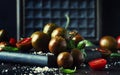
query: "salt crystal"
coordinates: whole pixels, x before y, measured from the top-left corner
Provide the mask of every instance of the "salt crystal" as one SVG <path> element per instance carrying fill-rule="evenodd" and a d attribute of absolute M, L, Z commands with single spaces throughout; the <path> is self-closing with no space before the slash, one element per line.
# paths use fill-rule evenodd
<path fill-rule="evenodd" d="M 5 71 L 6 72 L 8 72 L 7 68 Z"/>
<path fill-rule="evenodd" d="M 34 75 L 30 73 L 29 73 L 29 75 Z"/>

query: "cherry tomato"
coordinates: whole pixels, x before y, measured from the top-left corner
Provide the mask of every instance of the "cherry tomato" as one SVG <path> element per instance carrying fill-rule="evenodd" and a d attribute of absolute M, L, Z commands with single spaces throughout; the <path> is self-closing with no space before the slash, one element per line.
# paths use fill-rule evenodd
<path fill-rule="evenodd" d="M 116 39 L 117 41 L 117 45 L 118 43 L 117 48 L 120 49 L 120 36 L 119 35 Z"/>
<path fill-rule="evenodd" d="M 15 46 L 16 46 L 16 41 L 17 43 L 16 39 L 11 37 L 9 41 L 10 45 Z"/>
<path fill-rule="evenodd" d="M 116 50 L 117 46 L 117 42 L 115 38 L 111 36 L 104 36 L 100 39 L 99 44 L 100 42 L 100 48 L 105 49 L 111 50 L 111 52 L 117 52 L 117 48 Z"/>
<path fill-rule="evenodd" d="M 106 64 L 107 64 L 107 60 L 102 58 L 98 58 L 98 59 L 93 60 L 89 62 L 88 63 L 91 69 L 96 70 L 100 70 L 104 69 Z"/>

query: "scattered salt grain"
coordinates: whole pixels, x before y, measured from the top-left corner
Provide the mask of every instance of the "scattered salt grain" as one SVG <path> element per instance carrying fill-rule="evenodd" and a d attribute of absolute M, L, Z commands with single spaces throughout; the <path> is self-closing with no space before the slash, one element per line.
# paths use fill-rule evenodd
<path fill-rule="evenodd" d="M 4 65 L 4 63 L 1 63 L 1 65 Z"/>

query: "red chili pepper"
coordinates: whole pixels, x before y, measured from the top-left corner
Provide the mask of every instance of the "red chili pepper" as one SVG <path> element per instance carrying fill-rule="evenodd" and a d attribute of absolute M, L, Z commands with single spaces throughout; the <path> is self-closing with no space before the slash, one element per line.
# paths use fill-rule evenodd
<path fill-rule="evenodd" d="M 24 38 L 16 43 L 17 48 L 19 48 L 21 50 L 27 50 L 32 48 L 31 42 L 31 38 L 27 37 L 28 38 Z"/>
<path fill-rule="evenodd" d="M 10 38 L 9 42 L 11 44 L 9 45 L 16 46 L 16 42 L 17 42 L 15 38 Z"/>
<path fill-rule="evenodd" d="M 20 41 L 19 42 L 19 43 L 24 44 L 31 42 L 31 38 L 27 37 L 28 38 L 24 38 Z"/>
<path fill-rule="evenodd" d="M 111 52 L 110 50 L 98 48 L 95 50 L 99 50 L 97 51 L 101 52 L 103 58 L 106 58 L 110 56 Z"/>
<path fill-rule="evenodd" d="M 89 62 L 88 63 L 91 69 L 96 70 L 100 70 L 104 69 L 106 64 L 107 64 L 107 60 L 102 58 L 98 58 L 98 59 L 93 60 Z"/>

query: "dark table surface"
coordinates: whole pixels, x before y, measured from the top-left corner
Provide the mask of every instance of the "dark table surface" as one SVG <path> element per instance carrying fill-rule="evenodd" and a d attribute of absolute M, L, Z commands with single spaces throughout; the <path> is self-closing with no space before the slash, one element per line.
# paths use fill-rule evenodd
<path fill-rule="evenodd" d="M 0 75 L 120 75 L 120 68 L 115 68 L 115 67 L 110 69 L 106 69 L 99 71 L 95 71 L 91 69 L 87 66 L 82 67 L 78 69 L 77 70 L 75 73 L 71 74 L 65 74 L 61 73 L 59 69 L 57 68 L 49 67 L 49 68 L 46 66 L 42 67 L 33 65 L 20 64 L 4 62 L 5 63 L 1 62 L 0 67 Z"/>
<path fill-rule="evenodd" d="M 58 67 L 50 67 L 37 65 L 33 65 L 24 63 L 20 63 L 18 60 L 17 63 L 13 62 L 7 61 L 1 61 L 1 59 L 5 59 L 4 60 L 7 58 L 8 59 L 9 57 L 10 60 L 14 60 L 16 59 L 16 56 L 15 56 L 15 59 L 11 59 L 12 58 L 14 58 L 13 56 L 11 56 L 12 54 L 9 55 L 9 53 L 7 56 L 3 56 L 4 54 L 4 52 L 1 52 L 0 66 L 0 75 L 120 75 L 120 58 L 112 58 L 108 59 L 107 58 L 108 62 L 105 68 L 106 69 L 104 69 L 100 71 L 95 71 L 90 68 L 87 64 L 88 63 L 84 63 L 81 67 L 80 65 L 80 68 L 77 68 L 76 72 L 72 74 L 65 74 L 61 73 L 61 72 Z M 94 57 L 98 56 L 99 58 L 99 53 L 97 52 L 92 52 L 88 50 L 88 52 L 86 52 L 88 55 L 89 56 L 85 59 L 89 58 L 90 59 L 95 59 L 92 57 Z M 17 55 L 17 57 L 21 58 L 20 55 L 21 55 L 20 53 L 18 57 Z M 23 62 L 27 60 L 22 60 Z M 10 59 L 9 56 L 12 57 Z M 53 64 L 55 63 L 50 63 Z"/>

